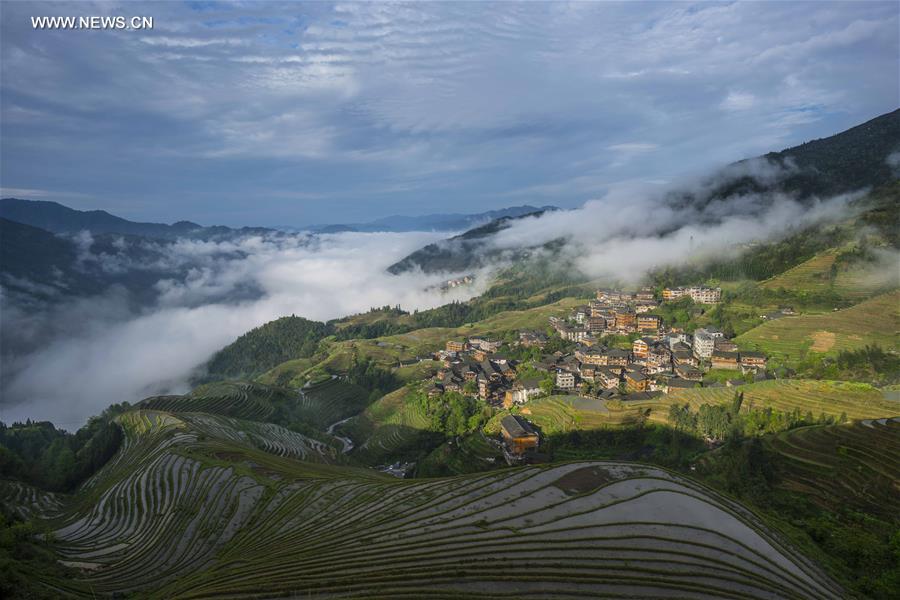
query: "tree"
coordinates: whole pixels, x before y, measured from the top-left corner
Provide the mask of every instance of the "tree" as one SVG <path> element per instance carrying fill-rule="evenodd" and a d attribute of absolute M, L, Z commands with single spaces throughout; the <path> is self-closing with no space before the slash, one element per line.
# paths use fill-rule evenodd
<path fill-rule="evenodd" d="M 731 411 L 731 415 L 735 416 L 739 414 L 743 401 L 744 396 L 743 392 L 736 392 L 732 402 Z"/>
<path fill-rule="evenodd" d="M 555 380 L 552 374 L 540 381 L 539 386 L 543 395 L 548 396 L 552 395 L 555 388 Z"/>

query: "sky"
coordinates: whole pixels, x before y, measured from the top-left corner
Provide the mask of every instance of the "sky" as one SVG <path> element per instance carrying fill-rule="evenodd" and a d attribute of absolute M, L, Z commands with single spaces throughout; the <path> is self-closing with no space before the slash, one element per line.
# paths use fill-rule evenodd
<path fill-rule="evenodd" d="M 475 212 L 521 204 L 579 206 L 622 184 L 661 185 L 675 178 L 833 134 L 900 106 L 900 6 L 897 2 L 585 3 L 335 3 L 201 2 L 53 3 L 3 2 L 0 6 L 0 181 L 2 196 L 58 201 L 78 209 L 104 209 L 129 219 L 168 222 L 185 219 L 207 224 L 280 226 L 364 221 L 392 214 Z M 35 30 L 30 17 L 114 15 L 154 17 L 153 30 L 103 31 Z"/>

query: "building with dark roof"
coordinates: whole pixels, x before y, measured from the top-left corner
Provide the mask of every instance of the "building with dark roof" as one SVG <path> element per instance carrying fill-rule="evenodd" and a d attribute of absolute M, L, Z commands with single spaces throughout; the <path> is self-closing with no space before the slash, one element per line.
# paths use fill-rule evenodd
<path fill-rule="evenodd" d="M 517 415 L 508 415 L 501 420 L 501 433 L 507 448 L 510 453 L 516 455 L 521 455 L 536 450 L 539 444 L 539 435 L 527 420 Z"/>

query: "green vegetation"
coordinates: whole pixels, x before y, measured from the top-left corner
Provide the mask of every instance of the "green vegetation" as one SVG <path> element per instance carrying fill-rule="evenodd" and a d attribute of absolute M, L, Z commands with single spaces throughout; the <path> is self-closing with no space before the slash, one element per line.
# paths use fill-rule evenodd
<path fill-rule="evenodd" d="M 423 457 L 418 463 L 416 469 L 416 477 L 442 477 L 487 471 L 493 470 L 506 464 L 502 453 L 496 440 L 489 440 L 482 431 L 474 431 L 448 440 Z"/>
<path fill-rule="evenodd" d="M 329 328 L 323 323 L 312 321 L 292 315 L 269 322 L 246 333 L 214 355 L 207 365 L 207 380 L 251 378 L 291 359 L 310 357 L 316 352 L 319 341 L 329 334 Z"/>
<path fill-rule="evenodd" d="M 45 527 L 32 520 L 25 520 L 4 510 L 0 510 L 0 596 L 13 599 L 53 600 L 61 595 L 60 587 L 73 584 L 62 582 L 74 580 L 76 574 L 74 570 L 61 565 L 50 544 L 39 540 L 38 536 L 46 533 Z M 77 590 L 80 595 L 87 595 L 88 591 L 86 586 L 76 583 L 73 591 Z"/>
<path fill-rule="evenodd" d="M 34 571 L 34 585 L 54 584 L 57 596 L 124 595 L 192 598 L 221 596 L 352 595 L 363 597 L 414 597 L 471 595 L 468 586 L 477 585 L 490 595 L 513 584 L 516 595 L 541 594 L 568 597 L 590 589 L 593 594 L 613 594 L 624 587 L 643 597 L 689 593 L 728 597 L 738 585 L 746 597 L 839 598 L 843 593 L 829 578 L 771 533 L 762 523 L 728 499 L 695 482 L 659 468 L 610 462 L 591 462 L 511 469 L 441 479 L 402 481 L 370 471 L 298 461 L 256 448 L 222 418 L 198 430 L 200 415 L 137 411 L 119 416 L 127 438 L 121 453 L 71 502 L 46 519 L 53 551 L 79 570 L 60 584 L 52 572 Z M 485 441 L 469 436 L 461 442 L 474 457 L 489 453 Z"/>
<path fill-rule="evenodd" d="M 49 422 L 37 422 L 15 423 L 9 426 L 0 422 L 0 476 L 19 480 L 47 490 L 58 491 L 70 491 L 104 465 L 120 447 L 122 440 L 121 429 L 110 420 L 118 413 L 129 408 L 127 403 L 108 408 L 101 416 L 91 418 L 88 423 L 74 434 L 56 428 Z"/>
<path fill-rule="evenodd" d="M 449 436 L 460 436 L 479 429 L 491 416 L 492 410 L 481 401 L 471 396 L 452 392 L 446 392 L 436 396 L 430 397 L 420 391 L 412 391 L 410 401 L 418 402 L 430 420 L 430 430 Z"/>
<path fill-rule="evenodd" d="M 800 374 L 805 377 L 816 379 L 847 380 L 866 382 L 881 386 L 900 383 L 900 356 L 894 353 L 888 352 L 876 345 L 866 347 L 856 350 L 841 350 L 834 359 L 830 357 L 820 358 L 811 356 L 797 366 Z"/>
<path fill-rule="evenodd" d="M 827 314 L 811 314 L 783 318 L 767 322 L 737 337 L 736 341 L 741 348 L 764 351 L 783 364 L 795 365 L 811 354 L 823 355 L 828 354 L 836 355 L 840 350 L 857 350 L 875 344 L 892 348 L 898 347 L 898 332 L 900 328 L 900 292 L 892 292 L 871 299 L 846 309 Z"/>
<path fill-rule="evenodd" d="M 867 597 L 882 599 L 895 598 L 900 578 L 900 500 L 896 487 L 900 476 L 900 420 L 882 419 L 877 421 L 860 421 L 850 424 L 805 427 L 751 440 L 736 438 L 701 462 L 701 474 L 710 482 L 725 489 L 750 504 L 772 524 L 783 531 L 809 553 L 819 559 L 852 590 Z"/>
<path fill-rule="evenodd" d="M 748 405 L 743 412 L 744 392 L 736 391 L 730 403 L 720 404 L 702 404 L 695 413 L 689 404 L 680 405 L 674 404 L 670 405 L 668 419 L 677 431 L 694 434 L 708 440 L 719 442 L 746 436 L 757 436 L 764 433 L 772 433 L 815 424 L 833 424 L 836 420 L 847 421 L 845 413 L 836 418 L 821 412 L 817 419 L 810 410 L 804 414 L 798 407 L 789 412 L 780 411 L 769 407 L 758 409 Z"/>

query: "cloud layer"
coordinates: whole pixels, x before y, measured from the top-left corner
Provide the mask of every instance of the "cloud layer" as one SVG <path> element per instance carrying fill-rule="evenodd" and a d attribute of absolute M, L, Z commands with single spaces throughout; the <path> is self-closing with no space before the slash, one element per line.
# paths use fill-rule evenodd
<path fill-rule="evenodd" d="M 659 3 L 150 3 L 0 3 L 1 98 L 4 133 L 0 142 L 0 180 L 15 194 L 63 201 L 79 208 L 101 208 L 139 220 L 190 219 L 204 224 L 257 225 L 356 222 L 395 213 L 472 212 L 524 202 L 576 206 L 621 183 L 661 179 L 829 135 L 898 107 L 900 36 L 897 2 Z M 153 31 L 87 32 L 32 30 L 30 15 L 144 14 L 156 19 Z"/>
<path fill-rule="evenodd" d="M 24 313 L 4 302 L 3 326 L 20 332 L 23 340 L 30 335 L 43 337 L 41 349 L 22 355 L 7 356 L 4 362 L 3 401 L 0 420 L 48 419 L 72 429 L 113 402 L 137 400 L 158 393 L 187 391 L 187 379 L 211 354 L 250 329 L 281 316 L 294 314 L 321 321 L 363 311 L 375 306 L 400 304 L 406 309 L 427 308 L 479 293 L 481 287 L 456 288 L 446 293 L 425 287 L 439 283 L 443 277 L 393 276 L 384 272 L 387 265 L 438 237 L 436 233 L 379 234 L 345 233 L 319 236 L 311 241 L 304 236 L 271 238 L 251 237 L 235 242 L 210 242 L 184 241 L 165 247 L 170 264 L 195 264 L 184 278 L 164 280 L 157 285 L 160 295 L 156 305 L 135 315 L 128 307 L 128 296 L 121 290 L 112 290 L 102 297 L 72 302 L 40 315 Z M 239 302 L 222 300 L 236 297 L 247 286 L 260 290 L 261 296 Z"/>

